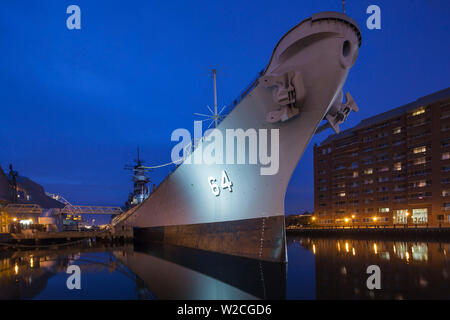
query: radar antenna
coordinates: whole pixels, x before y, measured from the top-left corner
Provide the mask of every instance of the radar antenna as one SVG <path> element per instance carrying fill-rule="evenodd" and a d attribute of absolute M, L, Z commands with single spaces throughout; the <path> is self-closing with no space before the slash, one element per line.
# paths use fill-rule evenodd
<path fill-rule="evenodd" d="M 213 123 L 217 128 L 219 120 L 221 120 L 225 117 L 222 114 L 226 106 L 223 106 L 221 110 L 218 113 L 217 98 L 217 88 L 216 84 L 217 72 L 217 68 L 212 68 L 210 72 L 211 72 L 213 78 L 214 98 L 214 110 L 211 109 L 208 105 L 206 106 L 210 112 L 210 114 L 196 113 L 193 114 L 195 115 L 203 117 L 205 117 L 206 118 L 201 121 L 205 121 L 210 120 L 210 122 L 208 127 L 209 129 Z"/>

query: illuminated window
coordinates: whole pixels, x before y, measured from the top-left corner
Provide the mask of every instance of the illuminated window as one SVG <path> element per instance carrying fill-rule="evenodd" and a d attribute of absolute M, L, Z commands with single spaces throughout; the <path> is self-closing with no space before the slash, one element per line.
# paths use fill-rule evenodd
<path fill-rule="evenodd" d="M 388 213 L 390 209 L 385 207 L 386 208 L 379 208 L 379 212 L 382 213 Z"/>
<path fill-rule="evenodd" d="M 364 172 L 364 173 L 368 175 L 368 174 L 372 174 L 373 173 L 373 169 L 371 168 L 367 168 L 369 169 L 365 169 Z"/>
<path fill-rule="evenodd" d="M 338 196 L 341 197 L 345 197 L 346 195 L 346 193 L 345 192 L 342 192 L 338 193 Z"/>
<path fill-rule="evenodd" d="M 354 178 L 358 177 L 358 171 L 354 171 L 352 175 L 353 179 Z"/>
<path fill-rule="evenodd" d="M 425 113 L 425 108 L 423 107 L 420 108 L 415 110 L 412 114 L 413 116 L 417 116 L 421 114 Z"/>
<path fill-rule="evenodd" d="M 446 190 L 442 190 L 442 195 L 443 197 L 450 196 L 450 190 L 448 189 Z"/>
<path fill-rule="evenodd" d="M 395 163 L 394 164 L 394 171 L 401 171 L 402 169 L 402 164 L 401 162 L 397 162 Z"/>
<path fill-rule="evenodd" d="M 402 128 L 400 127 L 396 127 L 398 128 L 394 128 L 393 133 L 394 134 L 398 134 L 402 132 Z"/>
<path fill-rule="evenodd" d="M 396 210 L 395 209 L 393 218 L 394 220 L 394 224 L 407 224 L 408 210 L 404 209 L 400 210 Z"/>
<path fill-rule="evenodd" d="M 425 157 L 422 157 L 414 159 L 413 164 L 416 165 L 424 164 L 426 163 L 426 159 Z"/>
<path fill-rule="evenodd" d="M 417 181 L 414 183 L 414 187 L 425 187 L 427 184 L 425 180 L 419 180 L 421 181 Z"/>
<path fill-rule="evenodd" d="M 450 159 L 450 152 L 446 152 L 442 154 L 442 160 L 445 160 Z"/>
<path fill-rule="evenodd" d="M 413 153 L 417 154 L 418 153 L 426 152 L 426 146 L 420 146 L 422 147 L 417 147 L 413 149 Z"/>
<path fill-rule="evenodd" d="M 413 209 L 412 212 L 412 217 L 411 217 L 414 224 L 428 223 L 428 220 L 427 218 L 428 216 L 427 208 L 420 208 L 418 209 Z"/>

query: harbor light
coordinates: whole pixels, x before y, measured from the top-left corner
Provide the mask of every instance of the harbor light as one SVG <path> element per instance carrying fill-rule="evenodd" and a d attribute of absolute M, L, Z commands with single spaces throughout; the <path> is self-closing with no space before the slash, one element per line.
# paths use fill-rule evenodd
<path fill-rule="evenodd" d="M 349 220 L 350 219 L 346 218 L 344 219 L 347 224 Z"/>
<path fill-rule="evenodd" d="M 373 221 L 376 222 L 377 221 L 377 217 L 373 217 Z"/>

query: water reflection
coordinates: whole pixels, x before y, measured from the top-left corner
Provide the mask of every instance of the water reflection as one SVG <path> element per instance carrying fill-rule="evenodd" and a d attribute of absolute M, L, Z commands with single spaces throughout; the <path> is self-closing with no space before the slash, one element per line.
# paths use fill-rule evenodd
<path fill-rule="evenodd" d="M 171 246 L 154 246 L 136 250 L 133 245 L 109 247 L 88 243 L 72 248 L 50 248 L 46 250 L 25 250 L 0 253 L 0 299 L 284 299 L 286 291 L 286 273 L 284 264 L 265 263 L 254 260 Z M 66 272 L 68 266 L 73 264 L 79 265 L 82 273 L 82 290 L 69 290 L 65 284 L 69 276 Z"/>
<path fill-rule="evenodd" d="M 160 299 L 190 299 L 194 300 L 209 299 L 284 299 L 286 291 L 286 277 L 285 264 L 262 262 L 256 260 L 167 245 L 155 245 L 137 249 L 115 257 L 141 278 L 149 289 Z"/>
<path fill-rule="evenodd" d="M 154 297 L 143 285 L 141 280 L 114 259 L 113 250 L 118 250 L 118 247 L 107 247 L 86 242 L 73 247 L 62 248 L 52 247 L 45 249 L 36 250 L 0 251 L 0 299 L 141 299 L 148 299 Z M 69 290 L 66 285 L 66 281 L 69 276 L 66 272 L 68 266 L 73 264 L 79 265 L 82 273 L 82 290 Z M 116 287 L 127 284 L 121 288 Z"/>
<path fill-rule="evenodd" d="M 450 299 L 450 261 L 447 253 L 450 248 L 450 243 L 436 242 L 421 242 L 336 239 L 306 238 L 290 237 L 287 245 L 292 248 L 297 243 L 315 255 L 316 299 Z M 369 276 L 366 272 L 366 268 L 370 265 L 378 265 L 381 270 L 381 290 L 367 290 L 366 281 Z"/>
<path fill-rule="evenodd" d="M 422 242 L 310 238 L 289 236 L 288 241 L 288 273 L 285 264 L 260 262 L 255 260 L 172 246 L 155 245 L 151 247 L 139 248 L 132 245 L 120 246 L 107 246 L 87 242 L 75 247 L 51 248 L 36 250 L 0 251 L 0 299 L 286 299 L 450 299 L 450 267 L 448 254 L 450 247 L 449 242 Z M 73 264 L 79 265 L 82 271 L 81 290 L 67 290 L 66 281 L 69 276 L 66 272 L 68 266 Z M 366 286 L 368 276 L 366 272 L 368 265 L 379 265 L 381 270 L 381 290 L 368 290 Z"/>

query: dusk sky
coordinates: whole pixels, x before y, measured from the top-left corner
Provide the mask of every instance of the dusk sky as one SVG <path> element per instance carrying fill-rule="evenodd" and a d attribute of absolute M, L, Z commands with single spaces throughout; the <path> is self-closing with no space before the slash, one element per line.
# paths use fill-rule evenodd
<path fill-rule="evenodd" d="M 206 105 L 213 105 L 212 79 L 205 75 L 207 67 L 219 65 L 218 96 L 220 106 L 230 104 L 266 65 L 277 42 L 288 30 L 304 19 L 319 11 L 342 11 L 342 0 L 294 1 L 193 1 L 104 1 L 72 0 L 36 1 L 14 0 L 0 3 L 0 138 L 0 165 L 6 170 L 10 162 L 22 174 L 43 185 L 46 191 L 61 194 L 73 204 L 110 205 L 123 205 L 132 189 L 131 175 L 123 166 L 136 158 L 136 147 L 140 147 L 147 166 L 170 162 L 170 150 L 176 144 L 170 141 L 171 132 L 178 127 L 193 130 L 194 112 L 207 112 Z M 345 91 L 350 91 L 361 111 L 350 116 L 343 128 L 349 128 L 365 118 L 415 100 L 420 97 L 450 87 L 450 1 L 446 0 L 346 0 L 347 13 L 361 26 L 362 42 L 358 58 L 346 82 Z M 324 139 L 333 132 L 329 129 L 314 137 L 293 174 L 286 196 L 286 213 L 313 210 L 313 145 Z M 66 26 L 66 7 L 76 3 L 81 9 L 81 30 L 68 30 Z M 366 26 L 366 8 L 373 3 L 381 7 L 381 30 L 369 30 Z M 169 167 L 149 173 L 153 183 L 159 184 L 168 173 Z"/>

